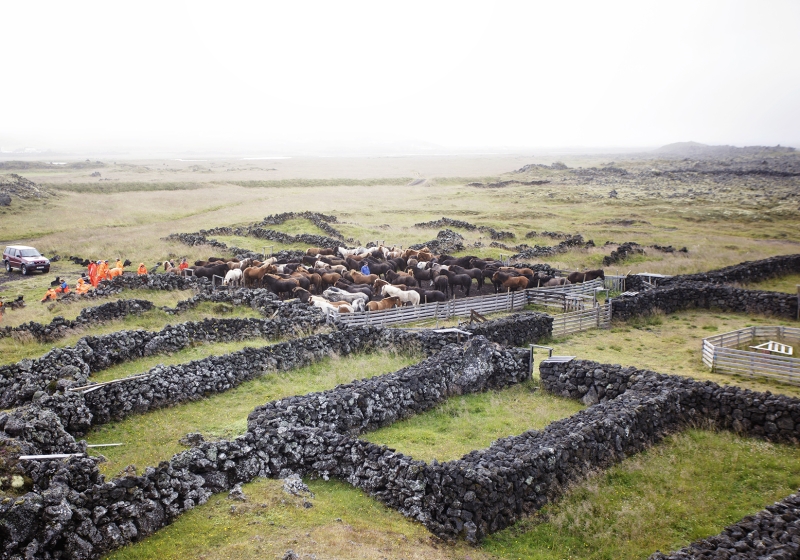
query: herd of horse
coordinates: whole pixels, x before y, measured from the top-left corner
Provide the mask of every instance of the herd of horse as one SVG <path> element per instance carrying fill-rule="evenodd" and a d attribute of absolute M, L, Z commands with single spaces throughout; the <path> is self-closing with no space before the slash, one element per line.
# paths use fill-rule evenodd
<path fill-rule="evenodd" d="M 377 247 L 346 249 L 309 248 L 304 256 L 280 260 L 274 257 L 259 261 L 250 258 L 242 260 L 210 257 L 207 261 L 197 261 L 185 271 L 166 269 L 171 272 L 209 278 L 220 277 L 225 286 L 264 287 L 282 298 L 295 298 L 326 311 L 342 313 L 367 310 L 374 311 L 404 305 L 446 301 L 460 293 L 467 297 L 475 284 L 479 293 L 488 280 L 494 287 L 495 292 L 516 291 L 539 287 L 549 287 L 583 282 L 605 277 L 602 269 L 572 273 L 566 278 L 549 276 L 531 269 L 505 266 L 499 261 L 472 256 L 456 257 L 444 254 L 435 255 L 427 248 L 417 250 Z M 361 272 L 366 263 L 370 274 Z"/>

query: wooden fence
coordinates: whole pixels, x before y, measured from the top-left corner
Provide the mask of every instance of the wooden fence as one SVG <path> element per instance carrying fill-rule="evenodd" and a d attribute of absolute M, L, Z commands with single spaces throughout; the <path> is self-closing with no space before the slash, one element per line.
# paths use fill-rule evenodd
<path fill-rule="evenodd" d="M 594 328 L 610 328 L 612 310 L 610 301 L 606 303 L 587 310 L 573 312 L 556 315 L 554 316 L 552 336 L 562 336 Z"/>
<path fill-rule="evenodd" d="M 750 350 L 740 350 L 731 346 L 754 345 L 758 339 L 778 339 L 800 345 L 800 328 L 777 326 L 755 326 L 703 339 L 702 348 L 702 357 L 703 363 L 717 373 L 735 374 L 753 377 L 763 377 L 794 385 L 800 385 L 800 359 L 794 357 L 782 356 Z"/>
<path fill-rule="evenodd" d="M 548 302 L 563 309 L 584 308 L 576 312 L 585 314 L 577 319 L 579 325 L 590 325 L 589 316 L 596 317 L 598 312 L 591 308 L 586 311 L 584 307 L 594 305 L 594 293 L 597 288 L 602 289 L 602 279 L 585 283 L 547 288 L 541 288 L 449 300 L 445 302 L 437 302 L 396 308 L 382 311 L 336 314 L 335 319 L 347 326 L 375 325 L 384 326 L 428 320 L 444 320 L 454 317 L 468 317 L 474 311 L 483 315 L 491 313 L 517 311 L 532 303 Z M 569 332 L 577 332 L 571 329 L 575 326 L 570 322 L 563 327 Z M 606 313 L 610 315 L 610 307 Z M 605 325 L 608 321 L 600 321 Z"/>
<path fill-rule="evenodd" d="M 604 287 L 610 291 L 619 292 L 625 292 L 625 284 L 626 276 L 606 275 L 604 281 Z"/>
<path fill-rule="evenodd" d="M 347 326 L 373 325 L 380 326 L 407 323 L 425 320 L 444 320 L 454 317 L 469 316 L 473 310 L 483 315 L 490 313 L 518 311 L 528 304 L 527 294 L 521 291 L 449 300 L 445 302 L 438 302 L 423 304 L 416 306 L 405 306 L 381 311 L 338 314 L 334 315 L 338 321 Z"/>

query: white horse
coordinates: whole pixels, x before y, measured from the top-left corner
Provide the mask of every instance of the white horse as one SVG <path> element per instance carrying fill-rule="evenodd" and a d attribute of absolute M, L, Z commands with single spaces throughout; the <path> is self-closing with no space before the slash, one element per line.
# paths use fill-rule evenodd
<path fill-rule="evenodd" d="M 309 302 L 315 307 L 322 309 L 326 314 L 331 313 L 352 313 L 355 309 L 348 303 L 343 301 L 331 302 L 319 296 L 309 296 Z"/>
<path fill-rule="evenodd" d="M 409 303 L 414 306 L 418 306 L 420 302 L 420 297 L 419 293 L 410 290 L 406 291 L 388 284 L 383 286 L 381 293 L 386 297 L 398 297 L 402 303 Z"/>
<path fill-rule="evenodd" d="M 225 276 L 223 280 L 223 285 L 226 286 L 232 285 L 236 286 L 240 286 L 242 282 L 242 274 L 243 274 L 241 269 L 234 269 L 228 271 Z"/>
<path fill-rule="evenodd" d="M 369 302 L 369 297 L 363 293 L 351 293 L 335 287 L 330 287 L 323 292 L 323 296 L 332 301 L 344 301 L 352 303 L 358 300 L 364 303 Z"/>

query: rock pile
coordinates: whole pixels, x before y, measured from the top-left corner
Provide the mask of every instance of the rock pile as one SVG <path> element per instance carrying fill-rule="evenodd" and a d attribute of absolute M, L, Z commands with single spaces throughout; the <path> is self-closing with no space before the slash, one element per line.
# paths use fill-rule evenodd
<path fill-rule="evenodd" d="M 478 226 L 465 221 L 443 217 L 438 220 L 414 224 L 414 227 L 427 228 L 437 228 L 454 227 L 464 229 L 471 231 L 477 230 Z"/>
<path fill-rule="evenodd" d="M 610 266 L 621 262 L 633 255 L 640 254 L 645 254 L 644 250 L 638 243 L 632 242 L 626 242 L 620 245 L 609 255 L 604 257 L 603 262 L 603 266 Z"/>
<path fill-rule="evenodd" d="M 427 247 L 434 253 L 439 254 L 451 254 L 455 252 L 464 250 L 464 237 L 454 231 L 449 229 L 445 229 L 438 232 L 436 239 L 423 243 L 412 245 L 408 247 L 413 250 L 418 250 Z"/>
<path fill-rule="evenodd" d="M 341 240 L 345 240 L 344 235 L 329 224 L 338 222 L 337 216 L 332 215 L 326 215 L 319 213 L 307 211 L 303 212 L 290 212 L 267 216 L 255 226 L 274 225 L 279 225 L 290 219 L 295 219 L 300 218 L 309 220 L 320 229 L 324 231 L 331 237 Z"/>
<path fill-rule="evenodd" d="M 515 249 L 522 249 L 521 251 L 511 256 L 511 260 L 519 260 L 523 259 L 547 257 L 567 252 L 569 249 L 589 245 L 594 246 L 593 241 L 585 242 L 582 235 L 578 234 L 573 236 L 568 237 L 555 246 L 542 246 L 536 245 L 532 247 L 523 248 L 519 246 Z"/>
<path fill-rule="evenodd" d="M 17 174 L 11 173 L 12 174 L 0 176 L 0 194 L 8 195 L 9 199 L 12 195 L 22 199 L 47 197 L 51 194 L 44 189 L 38 186 L 33 182 Z"/>

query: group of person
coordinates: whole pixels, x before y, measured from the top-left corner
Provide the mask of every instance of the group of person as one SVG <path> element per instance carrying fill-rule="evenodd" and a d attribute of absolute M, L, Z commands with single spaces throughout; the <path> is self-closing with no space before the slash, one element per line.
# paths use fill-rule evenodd
<path fill-rule="evenodd" d="M 121 276 L 124 271 L 125 263 L 119 258 L 115 261 L 115 265 L 112 269 L 107 260 L 91 261 L 87 267 L 87 272 L 82 273 L 75 286 L 75 292 L 79 294 L 86 294 L 92 289 L 97 287 L 102 280 L 111 280 L 117 276 Z M 52 285 L 47 291 L 41 302 L 52 301 L 56 300 L 59 294 L 66 294 L 70 292 L 70 288 L 66 280 L 62 280 L 56 285 Z M 144 263 L 140 263 L 136 273 L 140 276 L 148 274 L 148 270 Z M 189 267 L 185 259 L 182 260 L 181 267 Z M 128 260 L 126 264 L 131 264 Z"/>

